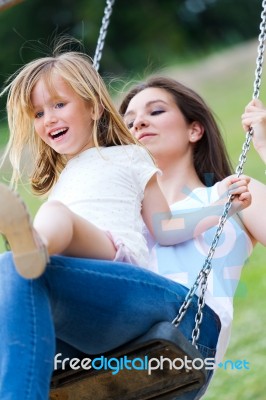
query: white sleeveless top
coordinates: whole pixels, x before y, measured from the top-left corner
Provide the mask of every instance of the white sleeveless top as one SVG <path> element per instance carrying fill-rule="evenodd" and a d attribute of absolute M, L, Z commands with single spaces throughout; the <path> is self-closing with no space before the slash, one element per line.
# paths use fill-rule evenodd
<path fill-rule="evenodd" d="M 61 174 L 49 197 L 48 201 L 57 200 L 68 206 L 73 212 L 81 216 L 109 234 L 112 238 L 115 244 L 126 248 L 122 253 L 127 255 L 126 261 L 143 266 L 147 266 L 149 254 L 146 241 L 143 235 L 143 223 L 141 215 L 141 210 L 145 187 L 152 176 L 159 171 L 148 153 L 143 147 L 136 145 L 120 145 L 111 147 L 90 148 L 70 159 Z"/>
<path fill-rule="evenodd" d="M 221 330 L 217 346 L 216 363 L 219 363 L 222 359 L 228 346 L 233 318 L 233 298 L 240 279 L 242 268 L 245 262 L 251 253 L 252 249 L 252 242 L 247 234 L 239 217 L 236 215 L 227 220 L 225 225 L 212 262 L 212 270 L 208 278 L 208 287 L 205 299 L 208 306 L 214 310 L 221 320 Z M 175 246 L 161 246 L 155 243 L 145 228 L 145 233 L 150 251 L 150 259 L 149 268 L 155 272 L 168 278 L 180 283 L 189 288 L 193 285 L 198 274 L 202 267 L 208 252 L 217 227 L 213 227 L 204 233 L 195 238 Z M 219 197 L 217 189 L 217 183 L 213 187 L 205 188 L 198 188 L 189 193 L 187 197 L 183 200 L 175 203 L 171 207 L 172 212 L 183 217 L 185 222 L 185 213 L 192 212 L 208 205 L 216 201 Z"/>

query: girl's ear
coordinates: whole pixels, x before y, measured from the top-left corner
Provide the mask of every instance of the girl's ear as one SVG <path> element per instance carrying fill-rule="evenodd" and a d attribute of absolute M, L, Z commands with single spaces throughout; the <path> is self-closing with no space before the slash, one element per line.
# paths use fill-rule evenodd
<path fill-rule="evenodd" d="M 200 140 L 204 134 L 204 129 L 202 125 L 199 122 L 195 121 L 191 124 L 190 128 L 189 137 L 189 141 L 192 143 L 194 143 Z"/>
<path fill-rule="evenodd" d="M 104 109 L 104 108 L 101 103 L 100 105 L 98 102 L 97 108 L 93 108 L 92 112 L 92 116 L 91 114 L 93 120 L 95 121 L 100 119 L 103 113 Z"/>

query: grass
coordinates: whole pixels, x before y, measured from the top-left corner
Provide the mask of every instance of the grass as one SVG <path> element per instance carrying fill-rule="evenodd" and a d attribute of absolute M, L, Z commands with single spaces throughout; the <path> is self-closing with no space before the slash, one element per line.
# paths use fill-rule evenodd
<path fill-rule="evenodd" d="M 222 400 L 226 399 L 233 400 L 265 400 L 265 377 L 266 341 L 265 337 L 266 315 L 265 311 L 266 305 L 266 280 L 265 275 L 266 253 L 265 246 L 257 245 L 243 271 L 241 279 L 247 290 L 245 296 L 236 296 L 234 303 L 234 320 L 230 344 L 224 359 L 239 360 L 246 360 L 249 364 L 250 370 L 218 369 L 203 400 Z M 232 51 L 222 53 L 216 57 L 210 57 L 204 64 L 207 79 L 202 79 L 202 73 L 197 75 L 197 70 L 201 69 L 203 65 L 196 65 L 189 69 L 186 75 L 177 70 L 174 77 L 182 76 L 182 81 L 200 92 L 217 116 L 224 134 L 224 138 L 232 160 L 236 167 L 244 139 L 240 118 L 246 104 L 250 101 L 252 96 L 255 62 L 255 53 L 250 54 L 243 64 L 238 64 Z M 252 147 L 248 154 L 248 159 L 243 172 L 265 183 L 266 167 Z M 266 84 L 262 85 L 265 73 L 262 77 L 261 99 L 266 105 Z M 243 48 L 248 54 L 248 49 Z"/>
<path fill-rule="evenodd" d="M 4 146 L 7 141 L 8 131 L 7 125 L 3 123 L 0 123 L 0 148 Z"/>
<path fill-rule="evenodd" d="M 264 383 L 264 368 L 266 341 L 264 334 L 266 319 L 264 310 L 266 305 L 266 300 L 264 295 L 266 287 L 266 279 L 263 280 L 265 263 L 265 249 L 258 245 L 246 266 L 242 275 L 241 281 L 247 287 L 247 292 L 245 296 L 235 298 L 235 310 L 232 334 L 230 344 L 224 360 L 230 359 L 234 361 L 239 360 L 246 360 L 249 364 L 250 370 L 233 370 L 229 368 L 228 370 L 219 369 L 214 377 L 207 394 L 203 399 L 210 400 L 221 400 L 225 398 L 225 392 L 227 398 L 231 400 L 249 400 L 253 399 L 260 400 L 265 400 Z"/>
<path fill-rule="evenodd" d="M 265 400 L 265 390 L 264 363 L 266 351 L 265 327 L 266 323 L 266 297 L 265 258 L 266 254 L 265 247 L 258 244 L 243 271 L 241 282 L 248 288 L 244 296 L 235 296 L 235 314 L 231 340 L 225 359 L 238 360 L 245 360 L 249 362 L 250 370 L 218 369 L 204 400 L 222 400 L 226 399 L 233 400 Z M 175 67 L 162 73 L 172 74 L 177 78 L 182 77 L 182 81 L 199 92 L 211 107 L 217 116 L 224 133 L 224 137 L 230 155 L 236 166 L 244 138 L 240 118 L 245 106 L 250 100 L 252 96 L 256 51 L 249 44 L 242 49 L 224 52 L 193 65 L 182 69 Z M 248 160 L 245 166 L 245 173 L 265 183 L 265 166 L 253 149 L 248 153 Z M 34 214 L 41 203 L 32 197 L 27 191 L 21 187 L 20 192 Z M 266 92 L 262 84 L 261 99 L 266 103 Z M 244 54 L 246 59 L 242 60 Z"/>

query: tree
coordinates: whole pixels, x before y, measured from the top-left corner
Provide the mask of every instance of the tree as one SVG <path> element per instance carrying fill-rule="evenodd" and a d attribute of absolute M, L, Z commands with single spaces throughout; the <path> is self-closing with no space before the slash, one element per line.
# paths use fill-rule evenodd
<path fill-rule="evenodd" d="M 257 36 L 261 9 L 261 0 L 133 0 L 116 0 L 107 37 L 101 65 L 101 71 L 110 71 L 119 74 L 130 71 L 137 72 L 142 70 L 149 66 L 156 68 L 171 62 L 179 62 L 188 57 L 202 55 L 217 48 L 230 45 Z M 67 33 L 81 39 L 84 43 L 87 53 L 93 57 L 105 5 L 105 0 L 31 0 L 26 0 L 21 3 L 0 13 L 0 40 L 2 44 L 0 56 L 0 81 L 30 59 L 49 52 L 49 44 L 57 34 Z M 44 42 L 42 46 L 39 41 Z"/>

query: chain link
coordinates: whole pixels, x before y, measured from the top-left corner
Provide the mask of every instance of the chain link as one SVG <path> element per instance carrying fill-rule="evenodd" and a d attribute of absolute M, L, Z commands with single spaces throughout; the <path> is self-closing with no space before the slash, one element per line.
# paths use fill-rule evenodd
<path fill-rule="evenodd" d="M 219 222 L 216 232 L 210 247 L 209 251 L 202 268 L 197 277 L 193 285 L 187 294 L 184 301 L 179 310 L 178 314 L 172 322 L 177 328 L 182 320 L 200 284 L 201 284 L 201 291 L 198 300 L 198 310 L 195 319 L 195 326 L 192 332 L 192 344 L 197 347 L 196 343 L 200 334 L 200 327 L 203 317 L 203 313 L 202 311 L 205 304 L 205 295 L 207 288 L 207 279 L 212 268 L 211 262 L 217 246 L 232 203 L 233 197 L 230 195 L 224 207 L 224 210 Z M 262 0 L 262 4 L 263 10 L 261 14 L 261 19 L 258 50 L 256 65 L 254 87 L 253 98 L 258 98 L 261 82 L 262 68 L 265 48 L 264 44 L 266 35 L 266 0 Z M 112 8 L 116 0 L 107 0 L 99 36 L 93 61 L 94 68 L 98 71 L 108 27 L 112 12 Z M 239 163 L 235 170 L 238 177 L 243 173 L 244 164 L 247 158 L 247 153 L 250 148 L 250 143 L 252 139 L 253 129 L 251 128 L 247 133 L 245 141 L 242 148 L 242 152 L 239 158 Z M 6 248 L 9 249 L 8 243 L 5 239 Z"/>
<path fill-rule="evenodd" d="M 205 302 L 205 295 L 207 288 L 207 280 L 212 268 L 211 262 L 224 227 L 233 200 L 233 196 L 230 194 L 226 203 L 215 234 L 205 261 L 193 285 L 187 294 L 183 303 L 180 308 L 177 316 L 172 322 L 176 327 L 180 324 L 200 284 L 200 294 L 198 298 L 198 309 L 195 318 L 195 326 L 192 332 L 192 343 L 197 349 L 197 345 L 196 343 L 200 334 L 200 326 L 203 316 L 203 309 Z M 261 82 L 261 78 L 264 53 L 264 43 L 266 35 L 266 0 L 262 0 L 262 5 L 263 9 L 261 16 L 260 33 L 258 39 L 258 53 L 256 63 L 256 65 L 253 98 L 258 98 Z M 239 163 L 235 170 L 238 177 L 242 174 L 247 157 L 247 153 L 250 147 L 250 143 L 252 139 L 253 130 L 252 128 L 247 132 L 245 141 L 242 147 L 242 151 L 239 159 Z"/>
<path fill-rule="evenodd" d="M 102 20 L 102 25 L 100 31 L 95 53 L 93 61 L 94 68 L 97 70 L 99 69 L 99 64 L 102 56 L 103 46 L 104 48 L 104 43 L 107 32 L 107 30 L 112 12 L 112 8 L 115 2 L 115 0 L 107 0 L 105 9 L 104 10 L 104 16 Z M 8 242 L 4 236 L 2 235 L 5 248 L 8 252 L 10 249 L 10 247 Z"/>
<path fill-rule="evenodd" d="M 93 60 L 93 62 L 94 68 L 98 71 L 102 54 L 103 49 L 108 26 L 110 21 L 110 19 L 112 12 L 112 8 L 115 2 L 115 0 L 107 0 L 106 5 L 104 10 L 104 14 L 100 31 L 97 43 L 95 54 Z"/>

